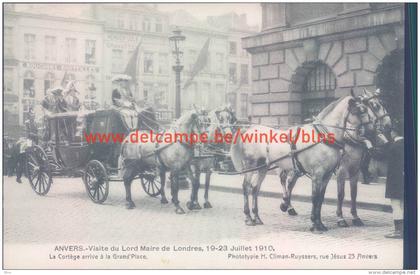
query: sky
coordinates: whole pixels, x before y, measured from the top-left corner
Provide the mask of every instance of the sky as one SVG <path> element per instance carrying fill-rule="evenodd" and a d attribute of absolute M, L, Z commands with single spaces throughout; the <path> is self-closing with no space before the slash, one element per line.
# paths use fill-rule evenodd
<path fill-rule="evenodd" d="M 178 3 L 169 4 L 158 4 L 158 9 L 165 12 L 170 12 L 175 10 L 182 9 L 190 13 L 194 16 L 201 20 L 205 20 L 207 16 L 212 16 L 225 14 L 231 12 L 235 12 L 239 14 L 245 13 L 247 16 L 248 24 L 261 26 L 261 8 L 260 3 L 199 3 L 178 4 Z"/>

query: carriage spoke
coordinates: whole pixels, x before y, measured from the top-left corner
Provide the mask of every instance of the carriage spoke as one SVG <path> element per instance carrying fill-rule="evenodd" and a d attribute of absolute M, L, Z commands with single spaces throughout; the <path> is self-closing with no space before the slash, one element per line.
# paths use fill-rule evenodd
<path fill-rule="evenodd" d="M 155 187 L 153 185 L 153 181 L 149 181 L 148 183 L 149 187 L 152 186 L 152 191 L 153 193 L 152 194 L 156 193 L 155 192 Z"/>
<path fill-rule="evenodd" d="M 156 188 L 159 192 L 160 189 L 159 186 L 153 181 L 152 183 Z"/>

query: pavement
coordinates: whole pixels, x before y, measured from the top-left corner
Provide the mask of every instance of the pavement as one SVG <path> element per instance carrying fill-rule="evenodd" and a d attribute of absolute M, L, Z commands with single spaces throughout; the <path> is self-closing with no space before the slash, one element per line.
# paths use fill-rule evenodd
<path fill-rule="evenodd" d="M 132 187 L 133 200 L 138 207 L 132 210 L 125 209 L 125 192 L 122 182 L 110 182 L 109 199 L 101 206 L 90 201 L 80 178 L 55 178 L 50 191 L 46 196 L 37 196 L 25 178 L 23 184 L 16 184 L 13 178 L 5 177 L 3 183 L 3 212 L 4 268 L 278 268 L 282 269 L 305 268 L 350 268 L 389 269 L 402 267 L 402 257 L 403 241 L 383 238 L 393 227 L 392 215 L 388 212 L 360 208 L 359 215 L 365 223 L 365 227 L 338 228 L 335 216 L 335 206 L 327 203 L 322 208 L 323 222 L 330 230 L 320 234 L 309 232 L 311 204 L 297 199 L 294 205 L 300 215 L 292 217 L 279 211 L 280 199 L 270 196 L 262 196 L 259 201 L 260 216 L 265 225 L 245 227 L 243 211 L 243 196 L 235 192 L 227 192 L 220 189 L 229 187 L 239 191 L 242 181 L 241 176 L 231 176 L 213 175 L 210 198 L 213 208 L 189 212 L 185 206 L 190 194 L 189 190 L 180 190 L 180 201 L 186 211 L 185 215 L 176 215 L 172 204 L 161 205 L 159 199 L 147 196 L 137 180 Z M 131 255 L 145 256 L 145 259 L 119 259 L 118 255 L 125 254 L 123 246 L 139 247 L 144 246 L 170 247 L 170 251 L 150 252 L 142 251 Z M 383 185 L 360 186 L 360 200 L 382 203 Z M 263 186 L 263 191 L 279 194 L 279 187 L 274 176 L 269 176 Z M 311 190 L 306 179 L 296 185 L 296 194 L 309 195 Z M 120 248 L 112 252 L 87 252 L 89 245 Z M 74 255 L 90 257 L 104 256 L 109 253 L 111 259 L 72 259 Z M 334 185 L 332 181 L 327 191 L 328 198 L 334 198 Z M 350 222 L 350 210 L 345 206 L 344 217 Z M 81 247 L 82 251 L 73 251 L 69 246 Z M 192 246 L 198 247 L 198 251 L 187 251 Z M 201 189 L 199 194 L 201 205 L 203 193 Z"/>
<path fill-rule="evenodd" d="M 367 185 L 358 183 L 357 205 L 359 209 L 383 211 L 391 213 L 392 211 L 389 200 L 385 198 L 385 183 L 381 182 L 373 182 Z M 212 175 L 210 189 L 229 192 L 238 193 L 242 194 L 242 176 L 232 176 L 213 173 Z M 300 178 L 299 178 L 293 190 L 292 197 L 292 205 L 294 201 L 311 202 L 312 185 L 310 178 L 305 176 Z M 270 174 L 266 176 L 266 177 L 261 186 L 260 195 L 266 197 L 281 198 L 282 189 L 278 175 Z M 324 204 L 337 205 L 337 182 L 333 177 L 329 183 L 326 190 Z M 346 181 L 345 188 L 345 197 L 343 205 L 350 208 L 350 185 L 348 181 Z M 204 178 L 202 177 L 200 182 L 204 183 Z"/>

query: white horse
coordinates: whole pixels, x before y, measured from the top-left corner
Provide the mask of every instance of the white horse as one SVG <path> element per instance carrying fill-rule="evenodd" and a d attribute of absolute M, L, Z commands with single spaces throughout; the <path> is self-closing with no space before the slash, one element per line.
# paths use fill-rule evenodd
<path fill-rule="evenodd" d="M 337 223 L 339 227 L 348 227 L 348 224 L 343 217 L 342 208 L 345 192 L 345 180 L 349 179 L 350 186 L 352 222 L 353 226 L 362 226 L 364 225 L 357 213 L 357 186 L 360 170 L 362 160 L 365 154 L 369 154 L 368 149 L 372 147 L 365 139 L 352 135 L 348 130 L 344 137 L 344 153 L 337 171 L 337 208 L 336 212 L 337 218 Z M 371 111 L 374 117 L 374 126 L 376 135 L 371 137 L 374 142 L 373 146 L 377 147 L 381 147 L 389 140 L 392 127 L 391 118 L 378 97 L 380 92 L 379 89 L 372 93 L 365 90 L 361 98 L 364 103 Z M 283 200 L 279 208 L 285 212 L 286 210 L 291 215 L 297 215 L 297 213 L 291 204 L 291 195 L 296 182 L 301 173 L 295 171 L 291 171 L 288 176 L 284 172 L 281 178 L 283 190 Z"/>
<path fill-rule="evenodd" d="M 130 209 L 136 207 L 131 197 L 131 184 L 134 178 L 140 173 L 145 170 L 158 169 L 161 185 L 161 203 L 168 203 L 165 193 L 165 186 L 166 172 L 170 171 L 173 176 L 177 176 L 177 173 L 187 167 L 192 159 L 193 155 L 194 146 L 184 140 L 181 142 L 167 142 L 163 138 L 161 143 L 152 142 L 142 143 L 131 143 L 129 139 L 129 134 L 122 145 L 121 150 L 120 165 L 122 168 L 122 172 L 126 193 L 127 208 Z M 205 131 L 203 120 L 205 116 L 194 109 L 183 114 L 166 133 L 170 133 L 174 136 L 175 133 L 189 136 L 193 133 L 201 133 Z M 182 214 L 186 212 L 179 206 L 178 193 L 178 181 L 174 180 L 171 185 L 172 201 L 175 205 L 177 214 Z M 142 131 L 138 133 L 141 135 Z"/>
<path fill-rule="evenodd" d="M 288 171 L 295 170 L 297 165 L 312 177 L 312 211 L 311 216 L 312 224 L 311 231 L 327 231 L 321 220 L 321 208 L 324 198 L 326 187 L 342 156 L 341 153 L 343 148 L 345 131 L 349 129 L 348 124 L 357 129 L 361 127 L 367 132 L 373 132 L 373 123 L 369 111 L 359 98 L 352 96 L 346 96 L 328 105 L 318 116 L 318 121 L 314 123 L 292 128 L 287 131 L 278 130 L 262 126 L 254 126 L 247 130 L 245 134 L 264 133 L 270 137 L 270 132 L 289 135 L 289 130 L 296 134 L 303 131 L 307 133 L 314 131 L 320 134 L 320 128 L 327 129 L 328 134 L 334 135 L 335 143 L 329 143 L 322 142 L 316 143 L 307 143 L 296 137 L 295 145 L 275 142 L 263 143 L 244 143 L 240 138 L 231 147 L 232 160 L 237 171 L 244 171 L 245 175 L 243 183 L 245 224 L 250 225 L 263 224 L 258 214 L 258 194 L 268 168 L 274 165 L 278 166 L 280 171 Z M 252 195 L 252 211 L 255 219 L 251 217 L 248 198 L 250 191 Z"/>

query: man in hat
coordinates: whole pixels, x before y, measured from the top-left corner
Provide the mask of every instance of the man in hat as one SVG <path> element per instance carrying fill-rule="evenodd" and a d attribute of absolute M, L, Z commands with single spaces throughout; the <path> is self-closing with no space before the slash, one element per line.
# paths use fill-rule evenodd
<path fill-rule="evenodd" d="M 66 103 L 68 112 L 69 111 L 79 111 L 81 104 L 79 99 L 77 95 L 79 94 L 75 86 L 75 81 L 69 81 L 67 85 L 66 86 L 64 94 L 65 94 L 64 99 Z"/>
<path fill-rule="evenodd" d="M 67 104 L 62 93 L 63 89 L 60 87 L 56 87 L 54 88 L 53 88 L 48 91 L 48 95 L 45 97 L 41 103 L 42 107 L 49 112 L 54 113 L 60 113 L 65 112 L 69 109 L 67 109 Z"/>

